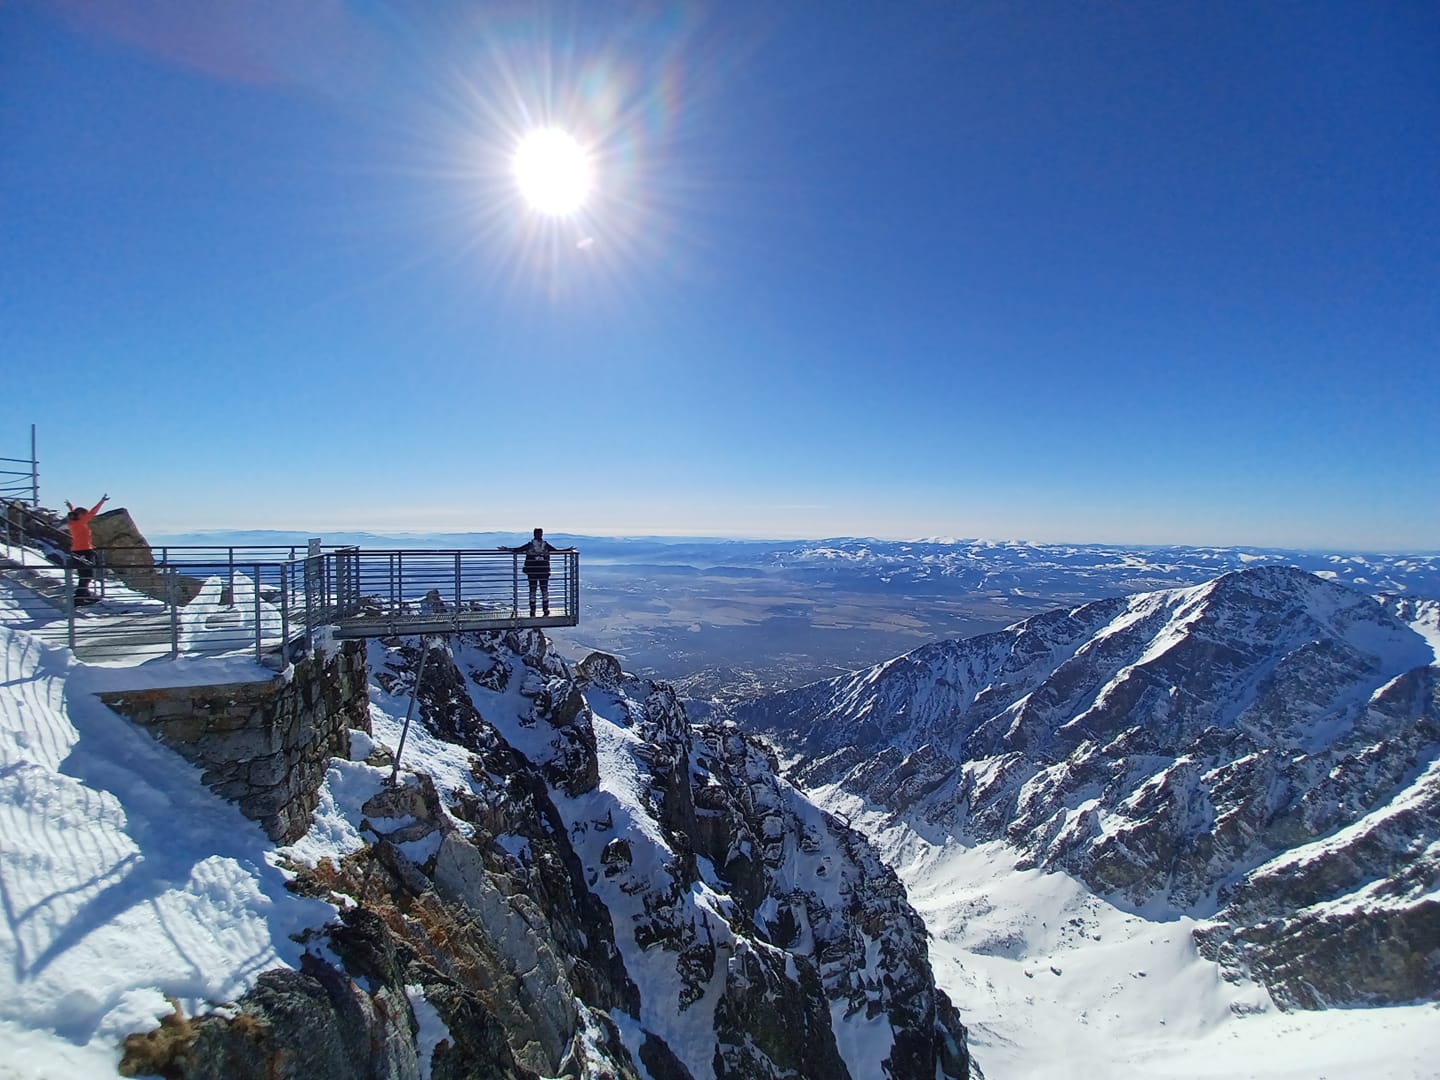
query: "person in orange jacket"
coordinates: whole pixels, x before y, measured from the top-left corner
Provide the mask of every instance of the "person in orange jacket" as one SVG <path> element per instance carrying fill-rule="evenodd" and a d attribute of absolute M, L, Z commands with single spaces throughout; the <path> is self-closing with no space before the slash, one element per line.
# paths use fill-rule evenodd
<path fill-rule="evenodd" d="M 108 492 L 89 510 L 74 505 L 67 499 L 66 504 L 68 509 L 67 522 L 70 534 L 72 563 L 77 568 L 77 583 L 74 596 L 77 603 L 91 603 L 95 599 L 89 591 L 94 571 L 94 549 L 90 523 L 108 499 Z"/>

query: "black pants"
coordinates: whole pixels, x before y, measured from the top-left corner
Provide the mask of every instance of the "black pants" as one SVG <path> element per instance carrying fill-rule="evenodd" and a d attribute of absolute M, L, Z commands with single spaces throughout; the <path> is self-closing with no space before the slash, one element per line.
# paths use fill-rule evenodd
<path fill-rule="evenodd" d="M 71 565 L 75 568 L 77 584 L 75 590 L 75 597 L 89 596 L 94 573 L 94 549 L 83 549 L 71 552 Z"/>
<path fill-rule="evenodd" d="M 541 594 L 544 614 L 549 615 L 548 582 L 548 575 L 528 575 L 530 613 L 533 617 L 535 613 L 537 586 Z"/>

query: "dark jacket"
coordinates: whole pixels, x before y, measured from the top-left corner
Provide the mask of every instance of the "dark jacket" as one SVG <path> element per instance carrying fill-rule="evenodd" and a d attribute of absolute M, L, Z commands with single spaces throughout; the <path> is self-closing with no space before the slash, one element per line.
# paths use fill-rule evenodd
<path fill-rule="evenodd" d="M 522 568 L 527 577 L 548 579 L 550 575 L 550 554 L 561 550 L 542 539 L 534 539 L 522 545 L 503 549 L 515 553 L 525 553 L 525 558 Z"/>

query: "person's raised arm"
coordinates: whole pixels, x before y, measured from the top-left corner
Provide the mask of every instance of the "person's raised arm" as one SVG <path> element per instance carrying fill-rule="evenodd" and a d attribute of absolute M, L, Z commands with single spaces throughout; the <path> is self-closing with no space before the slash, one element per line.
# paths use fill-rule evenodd
<path fill-rule="evenodd" d="M 89 512 L 91 516 L 95 515 L 109 498 L 108 493 L 101 496 L 101 498 Z"/>

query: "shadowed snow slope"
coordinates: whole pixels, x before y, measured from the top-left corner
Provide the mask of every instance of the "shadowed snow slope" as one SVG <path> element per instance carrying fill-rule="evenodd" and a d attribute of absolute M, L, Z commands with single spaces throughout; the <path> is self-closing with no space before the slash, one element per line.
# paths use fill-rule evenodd
<path fill-rule="evenodd" d="M 174 996 L 187 1011 L 242 995 L 262 970 L 297 961 L 302 949 L 289 935 L 332 918 L 332 905 L 293 896 L 261 829 L 203 787 L 198 771 L 98 703 L 90 691 L 108 686 L 109 673 L 75 664 L 68 651 L 48 647 L 27 633 L 0 626 L 0 904 L 4 904 L 0 935 L 0 1037 L 5 1044 L 0 1077 L 113 1077 L 121 1038 L 130 1031 L 152 1026 Z"/>

